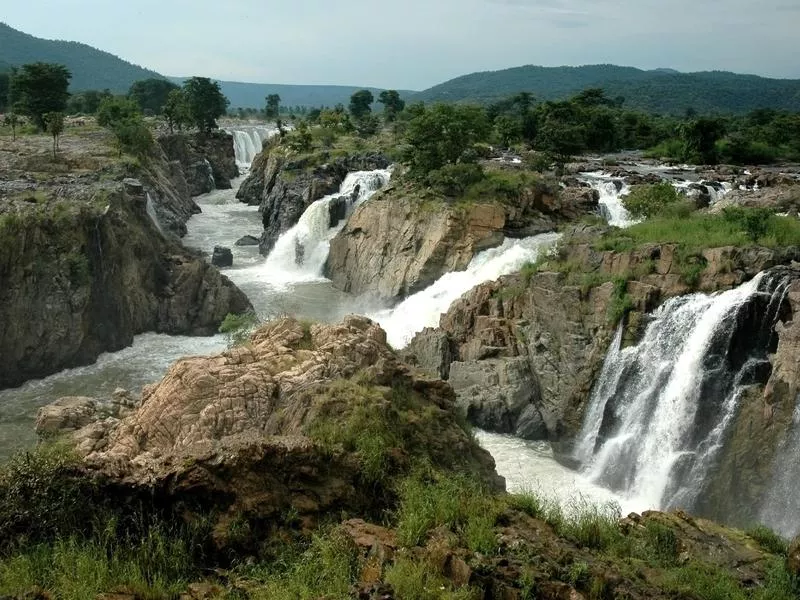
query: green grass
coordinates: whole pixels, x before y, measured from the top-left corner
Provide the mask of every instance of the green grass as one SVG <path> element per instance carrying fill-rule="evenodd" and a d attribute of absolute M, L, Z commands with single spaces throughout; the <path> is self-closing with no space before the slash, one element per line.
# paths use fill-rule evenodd
<path fill-rule="evenodd" d="M 337 530 L 316 532 L 305 548 L 286 546 L 276 561 L 241 570 L 241 574 L 248 580 L 248 597 L 254 600 L 315 600 L 321 598 L 328 600 L 343 600 L 351 598 L 350 590 L 357 581 L 358 569 L 358 558 L 356 549 L 351 540 Z"/>
<path fill-rule="evenodd" d="M 747 530 L 746 533 L 757 542 L 765 550 L 774 554 L 781 555 L 786 555 L 788 550 L 788 544 L 786 540 L 769 528 L 762 525 L 758 525 Z"/>
<path fill-rule="evenodd" d="M 628 251 L 645 244 L 656 244 L 669 243 L 678 244 L 690 252 L 698 252 L 704 249 L 717 247 L 758 245 L 773 248 L 800 245 L 800 221 L 773 215 L 768 218 L 765 232 L 754 240 L 749 235 L 741 223 L 720 216 L 703 213 L 694 213 L 690 218 L 656 217 L 622 230 L 613 230 L 606 234 L 596 244 L 596 249 L 620 252 Z"/>
<path fill-rule="evenodd" d="M 423 545 L 430 530 L 444 526 L 462 537 L 466 545 L 473 551 L 490 554 L 497 550 L 497 540 L 494 528 L 496 520 L 502 509 L 502 505 L 479 485 L 465 476 L 436 474 L 419 472 L 409 477 L 400 485 L 400 506 L 397 513 L 397 533 L 399 542 L 406 547 Z"/>
<path fill-rule="evenodd" d="M 260 322 L 260 320 L 254 312 L 250 311 L 245 313 L 237 314 L 229 313 L 220 325 L 218 331 L 226 336 L 229 347 L 241 345 L 249 341 L 251 335 Z"/>
<path fill-rule="evenodd" d="M 142 599 L 174 599 L 198 573 L 186 542 L 159 528 L 152 528 L 145 537 L 137 541 L 121 538 L 113 524 L 108 527 L 106 535 L 93 540 L 71 537 L 44 544 L 31 545 L 18 553 L 0 560 L 0 595 L 21 596 L 35 588 L 41 589 L 62 600 L 83 600 L 94 597 L 101 592 L 123 589 L 135 592 Z"/>
<path fill-rule="evenodd" d="M 478 590 L 470 587 L 455 589 L 449 581 L 436 572 L 431 564 L 423 560 L 402 553 L 387 571 L 385 578 L 386 582 L 393 586 L 396 598 L 404 600 L 478 600 L 483 597 Z"/>

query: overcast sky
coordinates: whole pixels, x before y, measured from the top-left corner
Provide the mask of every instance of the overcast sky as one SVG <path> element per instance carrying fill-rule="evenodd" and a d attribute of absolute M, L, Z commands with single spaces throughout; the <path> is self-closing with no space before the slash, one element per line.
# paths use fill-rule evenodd
<path fill-rule="evenodd" d="M 533 0 L 199 0 L 4 0 L 0 17 L 11 26 L 36 36 L 84 42 L 166 75 L 201 75 L 220 79 L 269 83 L 365 85 L 403 89 L 422 89 L 459 75 L 526 64 L 551 66 L 609 63 L 647 68 L 669 67 L 684 71 L 719 69 L 777 77 L 800 77 L 800 0 Z"/>

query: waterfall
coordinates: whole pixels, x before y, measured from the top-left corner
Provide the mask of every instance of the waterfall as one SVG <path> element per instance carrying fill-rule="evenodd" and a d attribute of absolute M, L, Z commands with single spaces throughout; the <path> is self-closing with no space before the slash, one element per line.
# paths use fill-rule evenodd
<path fill-rule="evenodd" d="M 280 236 L 265 263 L 265 268 L 269 271 L 274 283 L 284 283 L 319 279 L 328 256 L 330 241 L 343 227 L 348 217 L 356 207 L 370 198 L 376 192 L 387 184 L 391 175 L 390 169 L 349 173 L 343 182 L 338 193 L 326 196 L 310 205 L 303 214 L 295 226 Z"/>
<path fill-rule="evenodd" d="M 603 216 L 610 225 L 624 228 L 636 223 L 623 205 L 622 198 L 630 192 L 630 187 L 621 179 L 615 179 L 602 172 L 593 172 L 589 173 L 581 173 L 581 179 L 599 192 L 599 202 Z"/>
<path fill-rule="evenodd" d="M 271 126 L 261 125 L 250 125 L 246 126 L 238 126 L 226 128 L 225 131 L 233 136 L 236 161 L 238 167 L 245 170 L 249 169 L 255 157 L 262 151 L 264 142 L 277 133 L 277 129 Z"/>
<path fill-rule="evenodd" d="M 389 343 L 396 348 L 405 347 L 416 333 L 427 327 L 437 327 L 441 314 L 447 311 L 452 303 L 468 291 L 480 284 L 519 270 L 525 263 L 535 261 L 541 252 L 550 248 L 560 239 L 560 234 L 548 233 L 521 239 L 506 239 L 501 246 L 483 251 L 475 255 L 465 271 L 451 272 L 444 275 L 429 287 L 407 298 L 395 307 L 369 316 L 375 320 L 385 329 Z"/>
<path fill-rule="evenodd" d="M 620 493 L 638 510 L 680 507 L 690 509 L 701 491 L 736 413 L 743 387 L 765 379 L 771 367 L 767 356 L 775 339 L 774 329 L 789 282 L 780 271 L 760 275 L 736 289 L 712 295 L 696 294 L 671 299 L 654 312 L 641 341 L 635 346 L 620 350 L 621 329 L 617 333 L 592 394 L 583 427 L 575 448 L 575 457 L 582 462 L 585 475 L 595 482 Z"/>
<path fill-rule="evenodd" d="M 800 511 L 800 496 L 797 492 L 797 486 L 800 479 L 800 395 L 798 395 L 792 425 L 788 437 L 778 450 L 772 480 L 759 515 L 759 521 L 788 538 L 793 538 L 800 533 L 800 522 L 798 518 Z"/>
<path fill-rule="evenodd" d="M 146 195 L 146 211 L 151 220 L 159 232 L 164 235 L 163 229 L 156 212 L 154 204 L 151 197 L 149 191 Z"/>

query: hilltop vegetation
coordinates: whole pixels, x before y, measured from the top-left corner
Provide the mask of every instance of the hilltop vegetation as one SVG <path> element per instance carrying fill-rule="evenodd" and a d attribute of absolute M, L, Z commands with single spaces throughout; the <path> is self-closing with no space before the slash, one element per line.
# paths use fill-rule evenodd
<path fill-rule="evenodd" d="M 509 69 L 465 75 L 437 85 L 414 96 L 413 100 L 428 102 L 436 101 L 488 103 L 519 92 L 530 92 L 539 100 L 560 100 L 573 95 L 586 88 L 602 88 L 610 98 L 623 97 L 627 107 L 653 113 L 679 115 L 691 110 L 701 113 L 744 113 L 760 108 L 800 111 L 800 80 L 782 80 L 723 72 L 682 73 L 664 69 L 649 71 L 612 65 L 593 65 L 577 67 L 544 67 L 528 65 Z"/>
<path fill-rule="evenodd" d="M 27 63 L 46 62 L 64 64 L 73 75 L 70 88 L 73 91 L 93 89 L 100 90 L 107 89 L 116 93 L 126 92 L 132 83 L 137 80 L 163 76 L 155 72 L 133 64 L 111 54 L 81 43 L 66 41 L 41 39 L 16 30 L 0 22 L 0 48 L 2 48 L 2 61 L 11 66 L 20 66 Z"/>

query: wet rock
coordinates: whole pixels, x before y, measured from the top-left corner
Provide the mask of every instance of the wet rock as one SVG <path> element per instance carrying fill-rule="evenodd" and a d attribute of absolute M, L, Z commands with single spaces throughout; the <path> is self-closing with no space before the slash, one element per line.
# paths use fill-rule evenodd
<path fill-rule="evenodd" d="M 259 238 L 251 235 L 246 235 L 236 241 L 235 245 L 240 247 L 245 246 L 255 246 L 259 244 Z"/>
<path fill-rule="evenodd" d="M 212 264 L 221 268 L 233 266 L 233 255 L 231 250 L 227 247 L 215 246 L 212 255 Z"/>

